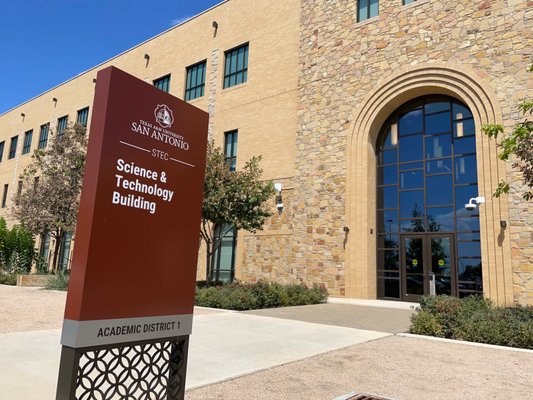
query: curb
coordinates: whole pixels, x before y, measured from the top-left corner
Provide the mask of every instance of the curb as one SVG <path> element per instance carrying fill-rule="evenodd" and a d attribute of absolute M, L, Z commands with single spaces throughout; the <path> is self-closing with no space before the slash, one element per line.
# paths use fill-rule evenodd
<path fill-rule="evenodd" d="M 453 339 L 443 338 L 423 335 L 419 335 L 407 333 L 398 333 L 394 335 L 409 338 L 413 338 L 429 340 L 442 342 L 452 344 L 466 345 L 470 346 L 479 347 L 496 350 L 511 351 L 518 352 L 522 352 L 526 353 L 533 354 L 533 350 L 513 347 L 496 345 L 474 342 L 465 341 Z"/>

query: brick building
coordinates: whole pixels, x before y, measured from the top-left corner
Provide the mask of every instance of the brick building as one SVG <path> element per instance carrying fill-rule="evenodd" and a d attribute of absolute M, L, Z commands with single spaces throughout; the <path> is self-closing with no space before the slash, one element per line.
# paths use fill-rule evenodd
<path fill-rule="evenodd" d="M 6 151 L 0 165 L 4 217 L 17 189 L 19 175 L 36 147 L 43 146 L 43 136 L 55 134 L 64 122 L 90 117 L 96 71 L 112 64 L 193 104 L 210 113 L 209 135 L 239 167 L 253 155 L 263 155 L 264 177 L 282 185 L 283 210 L 279 215 L 272 198 L 273 216 L 257 234 L 242 232 L 227 234 L 217 255 L 214 275 L 229 280 L 324 283 L 332 296 L 413 301 L 429 291 L 433 280 L 436 292 L 461 296 L 480 292 L 501 304 L 533 304 L 533 206 L 520 198 L 520 176 L 497 158 L 496 143 L 481 134 L 481 125 L 501 122 L 508 130 L 520 118 L 515 105 L 533 89 L 533 80 L 526 67 L 531 63 L 533 2 L 515 0 L 455 1 L 422 0 L 227 0 L 199 15 L 26 102 L 0 116 L 0 144 Z M 512 181 L 511 194 L 497 199 L 491 196 L 500 180 Z M 205 272 L 205 266 L 199 265 L 199 279 Z"/>

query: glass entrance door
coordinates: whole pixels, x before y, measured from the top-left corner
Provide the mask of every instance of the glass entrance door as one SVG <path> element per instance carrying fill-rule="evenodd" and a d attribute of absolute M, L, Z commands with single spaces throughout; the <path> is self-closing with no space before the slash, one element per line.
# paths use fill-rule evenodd
<path fill-rule="evenodd" d="M 439 294 L 456 295 L 454 271 L 454 240 L 452 234 L 409 234 L 401 236 L 401 254 L 402 296 L 402 300 L 407 301 L 418 301 L 421 296 L 431 294 L 433 285 L 435 294 Z"/>

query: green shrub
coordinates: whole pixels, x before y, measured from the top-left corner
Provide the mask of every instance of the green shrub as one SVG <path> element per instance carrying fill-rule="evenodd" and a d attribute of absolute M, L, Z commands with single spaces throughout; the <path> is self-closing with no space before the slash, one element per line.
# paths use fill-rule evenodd
<path fill-rule="evenodd" d="M 496 308 L 491 301 L 478 296 L 473 296 L 463 299 L 453 298 L 448 296 L 422 297 L 417 314 L 411 317 L 410 333 L 442 337 L 491 344 L 533 349 L 533 307 Z"/>
<path fill-rule="evenodd" d="M 317 304 L 326 302 L 328 297 L 327 290 L 323 287 L 316 286 L 312 288 L 308 288 L 302 285 L 283 285 L 275 283 L 268 283 L 264 281 L 260 281 L 256 283 L 243 283 L 219 284 L 215 286 L 211 286 L 202 281 L 197 284 L 195 299 L 195 304 L 199 306 L 237 310 L 241 311 L 246 310 L 312 304 Z"/>
<path fill-rule="evenodd" d="M 12 274 L 4 274 L 0 273 L 0 284 L 15 286 L 17 281 L 16 275 Z"/>
<path fill-rule="evenodd" d="M 26 274 L 30 272 L 35 257 L 34 242 L 34 236 L 26 229 L 20 225 L 15 225 L 9 230 L 4 219 L 0 217 L 0 267 L 6 272 L 10 274 Z"/>
<path fill-rule="evenodd" d="M 45 288 L 49 290 L 52 290 L 67 291 L 68 287 L 69 275 L 66 273 L 62 272 L 58 272 L 58 273 L 54 275 L 50 275 L 46 284 Z"/>

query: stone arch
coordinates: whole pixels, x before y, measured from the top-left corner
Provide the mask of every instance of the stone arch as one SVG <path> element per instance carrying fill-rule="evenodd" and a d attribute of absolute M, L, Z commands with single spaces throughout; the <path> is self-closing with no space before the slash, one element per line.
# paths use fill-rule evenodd
<path fill-rule="evenodd" d="M 513 297 L 511 255 L 509 239 L 500 227 L 500 220 L 508 220 L 508 207 L 507 198 L 494 199 L 492 194 L 499 181 L 505 178 L 505 165 L 496 158 L 497 151 L 495 141 L 491 141 L 479 131 L 481 126 L 488 123 L 501 123 L 501 110 L 496 96 L 487 84 L 472 70 L 450 64 L 434 63 L 421 66 L 412 66 L 404 69 L 378 83 L 373 91 L 369 93 L 354 112 L 353 129 L 347 143 L 347 192 L 346 211 L 348 226 L 351 227 L 346 256 L 346 293 L 347 297 L 376 298 L 376 171 L 375 148 L 378 133 L 388 116 L 400 106 L 410 100 L 425 95 L 446 95 L 460 100 L 470 108 L 476 124 L 476 149 L 478 156 L 478 194 L 487 196 L 487 203 L 480 210 L 484 293 L 499 304 L 511 304 Z"/>

